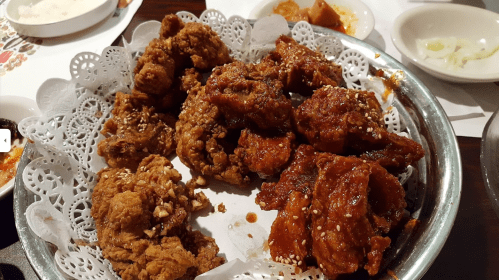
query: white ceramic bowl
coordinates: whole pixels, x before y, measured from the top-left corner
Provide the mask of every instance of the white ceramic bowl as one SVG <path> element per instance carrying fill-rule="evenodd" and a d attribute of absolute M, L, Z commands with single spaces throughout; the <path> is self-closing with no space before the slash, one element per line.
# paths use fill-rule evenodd
<path fill-rule="evenodd" d="M 29 4 L 39 2 L 39 0 L 11 0 L 5 5 L 5 17 L 9 20 L 10 24 L 19 34 L 28 36 L 45 38 L 52 37 L 56 37 L 71 34 L 88 28 L 98 23 L 110 15 L 116 8 L 119 0 L 106 0 L 94 9 L 80 15 L 64 20 L 43 24 L 31 24 L 21 23 L 19 20 L 20 16 L 18 10 L 19 6 L 28 6 Z"/>
<path fill-rule="evenodd" d="M 330 5 L 335 5 L 347 8 L 355 14 L 358 19 L 356 26 L 356 34 L 352 37 L 362 40 L 368 37 L 374 28 L 375 21 L 374 20 L 374 16 L 371 10 L 361 0 L 326 0 L 324 1 Z M 278 5 L 278 3 L 285 0 L 264 0 L 256 5 L 249 15 L 249 19 L 258 19 L 262 17 L 272 15 L 273 7 Z M 312 7 L 315 1 L 316 0 L 294 0 L 301 8 Z"/>
<path fill-rule="evenodd" d="M 23 119 L 27 117 L 34 116 L 38 116 L 41 114 L 35 101 L 31 99 L 23 97 L 13 96 L 0 96 L 0 118 L 8 119 L 18 123 Z M 0 199 L 2 198 L 12 191 L 14 186 L 14 178 L 0 188 Z"/>
<path fill-rule="evenodd" d="M 392 40 L 396 48 L 415 65 L 434 76 L 441 79 L 453 82 L 484 82 L 499 81 L 499 50 L 491 56 L 485 59 L 469 61 L 461 69 L 447 69 L 430 63 L 418 54 L 416 39 L 444 38 L 449 37 L 464 38 L 491 47 L 499 47 L 499 14 L 483 9 L 471 6 L 447 3 L 423 5 L 404 12 L 396 18 L 391 34 Z"/>

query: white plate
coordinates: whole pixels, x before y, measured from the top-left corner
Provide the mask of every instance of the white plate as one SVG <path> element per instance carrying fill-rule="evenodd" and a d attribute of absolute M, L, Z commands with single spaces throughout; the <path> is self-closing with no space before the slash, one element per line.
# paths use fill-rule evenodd
<path fill-rule="evenodd" d="M 13 96 L 0 96 L 0 118 L 8 119 L 18 123 L 23 119 L 27 117 L 33 116 L 37 116 L 41 114 L 35 101 L 31 99 L 23 97 Z M 0 200 L 5 196 L 11 192 L 14 186 L 14 178 L 0 188 Z"/>
<path fill-rule="evenodd" d="M 356 27 L 356 32 L 354 37 L 361 40 L 367 38 L 374 28 L 374 16 L 371 10 L 362 1 L 358 0 L 326 0 L 324 1 L 330 5 L 336 5 L 342 7 L 348 8 L 355 14 L 358 19 Z M 273 7 L 278 5 L 278 3 L 285 0 L 264 0 L 256 5 L 254 9 L 249 13 L 249 19 L 258 19 L 262 17 L 272 15 Z M 315 1 L 316 0 L 294 0 L 301 8 L 312 7 Z"/>
<path fill-rule="evenodd" d="M 466 38 L 474 42 L 479 42 L 496 48 L 499 44 L 499 14 L 483 9 L 465 5 L 446 3 L 442 4 L 429 4 L 406 11 L 396 18 L 391 35 L 395 47 L 414 64 L 435 77 L 452 82 L 484 82 L 499 81 L 499 50 L 491 57 L 466 63 L 462 69 L 450 70 L 431 64 L 418 54 L 416 39 L 429 39 L 439 37 L 447 37 Z"/>
<path fill-rule="evenodd" d="M 45 38 L 50 37 L 56 37 L 71 34 L 88 28 L 98 23 L 110 15 L 117 8 L 118 0 L 106 0 L 94 9 L 80 15 L 64 20 L 43 24 L 28 24 L 19 22 L 19 14 L 18 10 L 19 6 L 28 6 L 29 4 L 39 2 L 36 0 L 11 0 L 5 5 L 5 17 L 9 20 L 10 24 L 19 34 L 28 36 Z"/>

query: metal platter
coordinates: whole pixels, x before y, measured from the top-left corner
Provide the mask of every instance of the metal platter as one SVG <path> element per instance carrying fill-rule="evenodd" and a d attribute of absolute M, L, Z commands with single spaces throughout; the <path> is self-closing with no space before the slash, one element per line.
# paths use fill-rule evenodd
<path fill-rule="evenodd" d="M 418 226 L 397 236 L 389 250 L 385 252 L 385 258 L 380 271 L 373 279 L 392 279 L 391 272 L 402 280 L 420 279 L 432 264 L 443 246 L 451 230 L 458 210 L 461 192 L 462 175 L 461 160 L 456 137 L 444 111 L 437 100 L 423 83 L 404 66 L 388 55 L 364 42 L 349 36 L 320 27 L 313 27 L 317 34 L 329 34 L 340 38 L 344 46 L 361 51 L 368 58 L 372 73 L 382 69 L 386 79 L 395 74 L 403 76 L 396 91 L 397 98 L 394 103 L 404 121 L 408 132 L 414 140 L 422 144 L 427 156 L 418 163 L 416 172 L 406 186 L 408 209 L 412 217 L 419 221 Z M 18 233 L 26 254 L 34 269 L 41 279 L 66 279 L 56 266 L 54 259 L 55 248 L 34 234 L 28 225 L 24 213 L 28 206 L 35 201 L 34 195 L 25 189 L 22 180 L 22 171 L 36 152 L 32 144 L 26 148 L 21 161 L 14 191 L 14 211 Z"/>
<path fill-rule="evenodd" d="M 494 209 L 499 218 L 499 158 L 497 154 L 497 150 L 499 146 L 499 109 L 491 116 L 484 129 L 481 144 L 481 152 L 480 156 L 482 169 L 482 173 L 487 193 Z"/>

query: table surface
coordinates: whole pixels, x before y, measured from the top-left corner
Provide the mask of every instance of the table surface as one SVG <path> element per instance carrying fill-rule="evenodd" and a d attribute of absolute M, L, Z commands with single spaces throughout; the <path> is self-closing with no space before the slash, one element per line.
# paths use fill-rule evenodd
<path fill-rule="evenodd" d="M 480 156 L 480 138 L 458 137 L 459 147 L 461 152 L 463 172 L 462 191 L 461 200 L 454 226 L 440 254 L 423 278 L 427 280 L 432 279 L 499 279 L 499 219 L 493 209 L 485 189 L 481 171 Z M 3 228 L 0 243 L 0 270 L 3 274 L 5 279 L 38 279 L 27 261 L 19 241 L 15 227 L 13 212 L 13 197 L 11 193 L 0 202 L 0 223 Z M 123 34 L 126 39 L 130 42 L 132 32 L 138 24 L 144 21 L 151 20 L 161 21 L 165 14 L 174 13 L 182 10 L 189 11 L 198 16 L 206 9 L 204 0 L 183 0 L 179 1 L 145 0 Z M 120 44 L 121 39 L 117 39 L 114 44 Z"/>

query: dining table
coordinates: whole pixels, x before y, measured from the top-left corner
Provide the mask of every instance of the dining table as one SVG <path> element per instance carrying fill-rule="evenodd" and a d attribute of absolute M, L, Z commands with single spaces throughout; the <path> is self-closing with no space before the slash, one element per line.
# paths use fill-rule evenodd
<path fill-rule="evenodd" d="M 462 191 L 457 215 L 451 231 L 441 251 L 429 269 L 424 275 L 425 280 L 440 279 L 499 279 L 499 219 L 487 194 L 482 174 L 480 157 L 481 137 L 457 136 L 458 143 L 462 161 Z M 3 275 L 4 279 L 39 279 L 26 257 L 16 230 L 13 209 L 13 194 L 11 193 L 0 201 L 0 225 L 1 229 L 0 240 L 0 270 Z M 144 0 L 123 32 L 112 44 L 117 45 L 123 45 L 123 39 L 129 41 L 135 28 L 144 21 L 153 20 L 161 21 L 166 14 L 175 13 L 179 11 L 188 11 L 198 16 L 207 8 L 205 0 Z M 497 87 L 497 96 L 491 98 L 499 103 L 499 83 L 491 83 Z M 231 1 L 236 5 L 237 0 Z"/>

